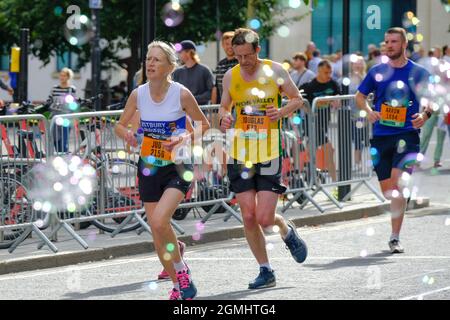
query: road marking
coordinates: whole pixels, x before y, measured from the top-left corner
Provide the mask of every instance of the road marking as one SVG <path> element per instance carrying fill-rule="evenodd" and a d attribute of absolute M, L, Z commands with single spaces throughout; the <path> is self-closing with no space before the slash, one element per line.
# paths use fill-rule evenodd
<path fill-rule="evenodd" d="M 423 299 L 423 297 L 437 293 L 442 292 L 449 290 L 450 290 L 450 286 L 448 287 L 447 287 L 431 291 L 425 292 L 421 294 L 410 296 L 399 299 L 400 300 L 406 300 L 419 299 L 417 300 Z"/>
<path fill-rule="evenodd" d="M 127 259 L 119 261 L 111 262 L 95 263 L 95 265 L 60 267 L 62 270 L 52 270 L 28 274 L 17 275 L 9 276 L 7 275 L 0 277 L 0 281 L 6 281 L 8 280 L 23 279 L 62 273 L 94 269 L 114 266 L 132 263 L 142 262 L 159 261 L 158 257 L 154 256 L 155 257 L 148 257 Z M 450 256 L 402 256 L 404 257 L 396 256 L 386 256 L 386 260 L 412 260 L 416 259 L 429 260 L 437 260 L 450 259 Z M 363 260 L 380 259 L 380 257 L 357 257 L 359 256 L 347 257 L 330 256 L 326 257 L 307 257 L 308 261 L 313 260 Z M 194 257 L 190 256 L 188 260 L 195 261 L 223 261 L 225 257 Z M 254 257 L 240 257 L 228 258 L 227 256 L 226 261 L 253 261 Z M 292 257 L 272 257 L 271 260 L 286 261 L 292 260 Z"/>

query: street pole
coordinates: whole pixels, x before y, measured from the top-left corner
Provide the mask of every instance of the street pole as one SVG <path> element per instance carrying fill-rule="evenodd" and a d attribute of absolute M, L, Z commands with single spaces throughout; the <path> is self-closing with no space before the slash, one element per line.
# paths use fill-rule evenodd
<path fill-rule="evenodd" d="M 216 65 L 219 63 L 220 59 L 220 46 L 221 42 L 220 31 L 220 13 L 219 0 L 216 0 Z"/>
<path fill-rule="evenodd" d="M 147 82 L 146 81 L 146 61 L 147 49 L 148 45 L 155 39 L 156 27 L 156 0 L 143 0 L 143 30 L 141 50 L 142 72 L 143 83 Z"/>
<path fill-rule="evenodd" d="M 20 66 L 18 86 L 18 102 L 21 103 L 28 100 L 28 65 L 29 43 L 29 29 L 23 27 L 20 31 Z"/>
<path fill-rule="evenodd" d="M 338 128 L 339 150 L 338 156 L 339 170 L 339 181 L 347 181 L 351 179 L 352 161 L 352 143 L 350 138 L 352 125 L 351 120 L 351 109 L 350 111 L 347 104 L 341 107 L 338 113 Z M 350 0 L 343 0 L 343 35 L 342 44 L 343 78 L 349 78 L 349 65 L 350 61 L 349 56 L 350 19 Z M 338 200 L 342 201 L 345 196 L 352 190 L 350 185 L 338 186 Z M 342 94 L 344 95 L 348 94 L 348 86 L 342 85 Z"/>
<path fill-rule="evenodd" d="M 92 40 L 91 53 L 92 68 L 91 71 L 91 80 L 92 96 L 97 96 L 100 92 L 101 70 L 101 51 L 99 41 L 100 43 L 100 17 L 99 13 L 102 8 L 102 0 L 89 0 L 89 6 L 91 10 L 91 17 L 93 26 L 94 36 Z M 96 111 L 101 111 L 101 99 L 95 99 L 94 105 Z"/>

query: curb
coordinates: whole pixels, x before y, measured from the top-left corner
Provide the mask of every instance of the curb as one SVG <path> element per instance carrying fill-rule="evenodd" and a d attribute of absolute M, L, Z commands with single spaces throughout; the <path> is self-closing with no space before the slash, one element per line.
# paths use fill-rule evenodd
<path fill-rule="evenodd" d="M 45 256 L 22 258 L 0 262 L 0 275 L 59 267 L 74 265 L 82 263 L 106 260 L 127 256 L 149 253 L 155 251 L 154 246 L 152 241 L 142 241 L 134 243 L 103 248 L 88 249 L 83 251 L 65 252 Z M 290 219 L 298 227 L 317 225 L 360 219 L 381 215 L 389 209 L 389 203 L 383 203 L 364 208 L 360 208 L 351 210 Z M 191 235 L 181 236 L 177 238 L 190 246 L 245 237 L 243 227 L 239 226 L 232 228 L 203 233 L 201 239 L 197 241 L 193 240 Z M 423 198 L 422 201 L 412 200 L 408 207 L 409 210 L 425 208 L 430 206 L 430 202 L 428 198 Z"/>

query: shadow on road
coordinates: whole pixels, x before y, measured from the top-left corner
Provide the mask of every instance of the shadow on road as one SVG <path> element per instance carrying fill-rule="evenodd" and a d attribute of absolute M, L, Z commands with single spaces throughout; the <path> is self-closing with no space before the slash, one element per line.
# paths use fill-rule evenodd
<path fill-rule="evenodd" d="M 279 287 L 275 288 L 271 288 L 255 290 L 250 290 L 250 289 L 231 292 L 223 293 L 224 294 L 213 295 L 205 297 L 198 297 L 195 299 L 202 300 L 233 300 L 244 299 L 249 295 L 255 296 L 255 295 L 264 293 L 265 292 L 278 290 L 282 290 L 296 288 L 294 287 Z"/>
<path fill-rule="evenodd" d="M 341 268 L 352 267 L 367 267 L 373 265 L 379 265 L 390 264 L 395 261 L 388 261 L 387 257 L 391 256 L 390 251 L 383 251 L 383 252 L 371 255 L 364 257 L 358 257 L 343 259 L 338 259 L 333 261 L 329 263 L 319 264 L 306 264 L 303 266 L 309 268 L 313 268 L 316 270 L 329 270 Z"/>

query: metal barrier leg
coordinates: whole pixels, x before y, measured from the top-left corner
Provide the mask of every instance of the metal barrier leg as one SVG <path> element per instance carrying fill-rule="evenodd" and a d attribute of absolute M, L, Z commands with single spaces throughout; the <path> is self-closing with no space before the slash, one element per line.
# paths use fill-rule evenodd
<path fill-rule="evenodd" d="M 135 215 L 136 214 L 130 214 L 132 215 L 128 215 L 116 229 L 111 233 L 111 237 L 113 238 L 122 231 L 122 230 L 132 219 Z"/>
<path fill-rule="evenodd" d="M 313 200 L 314 196 L 321 190 L 318 188 L 316 188 L 311 195 L 307 194 L 306 195 L 307 199 L 305 199 L 305 200 L 301 206 L 300 209 L 304 209 L 308 203 L 308 202 L 313 201 L 316 203 L 318 203 Z"/>
<path fill-rule="evenodd" d="M 381 202 L 385 202 L 386 200 L 372 185 L 365 180 L 363 182 L 367 187 Z"/>
<path fill-rule="evenodd" d="M 32 226 L 29 226 L 14 242 L 8 250 L 9 253 L 12 253 L 18 246 L 18 245 L 26 239 L 32 231 L 33 230 Z"/>
<path fill-rule="evenodd" d="M 242 225 L 243 223 L 243 221 L 240 215 L 230 206 L 224 201 L 223 200 L 222 206 L 230 213 L 224 218 L 224 222 L 227 222 L 231 217 L 232 216 L 236 218 Z"/>
<path fill-rule="evenodd" d="M 343 202 L 348 201 L 348 200 L 352 195 L 355 191 L 361 187 L 362 184 L 363 186 L 363 182 L 361 182 L 363 181 L 359 182 L 357 186 L 351 189 L 350 192 L 348 192 L 342 200 Z"/>
<path fill-rule="evenodd" d="M 325 188 L 321 187 L 320 187 L 322 192 L 339 208 L 340 209 L 344 208 L 343 207 L 343 205 L 336 200 Z"/>
<path fill-rule="evenodd" d="M 301 192 L 297 192 L 292 199 L 289 200 L 287 204 L 282 207 L 281 212 L 282 213 L 283 213 L 289 209 L 295 201 L 297 201 L 299 197 L 300 197 L 302 193 Z"/>
<path fill-rule="evenodd" d="M 300 208 L 300 210 L 303 210 L 306 205 L 308 201 L 313 205 L 322 213 L 325 211 L 313 198 L 313 196 L 308 194 L 307 192 L 304 192 L 305 197 L 307 198 Z"/>
<path fill-rule="evenodd" d="M 8 250 L 9 253 L 13 253 L 15 250 L 19 245 L 21 243 L 34 231 L 41 240 L 55 253 L 59 252 L 57 248 L 49 239 L 38 227 L 33 224 L 22 233 L 21 235 L 13 244 Z"/>
<path fill-rule="evenodd" d="M 173 227 L 178 233 L 182 235 L 185 234 L 185 231 L 181 226 L 171 219 L 171 224 Z"/>
<path fill-rule="evenodd" d="M 201 221 L 202 223 L 206 223 L 217 210 L 221 204 L 220 203 L 216 203 L 208 212 L 202 219 Z"/>
<path fill-rule="evenodd" d="M 62 224 L 58 224 L 58 226 L 53 228 L 53 229 L 48 238 L 51 239 L 53 238 L 51 237 L 53 237 L 55 233 L 57 233 L 62 226 Z M 38 250 L 41 250 L 44 245 L 46 244 L 44 240 L 40 242 L 37 247 Z"/>
<path fill-rule="evenodd" d="M 85 249 L 88 249 L 89 246 L 88 245 L 75 231 L 69 224 L 63 221 L 62 220 L 61 224 L 64 229 Z"/>

